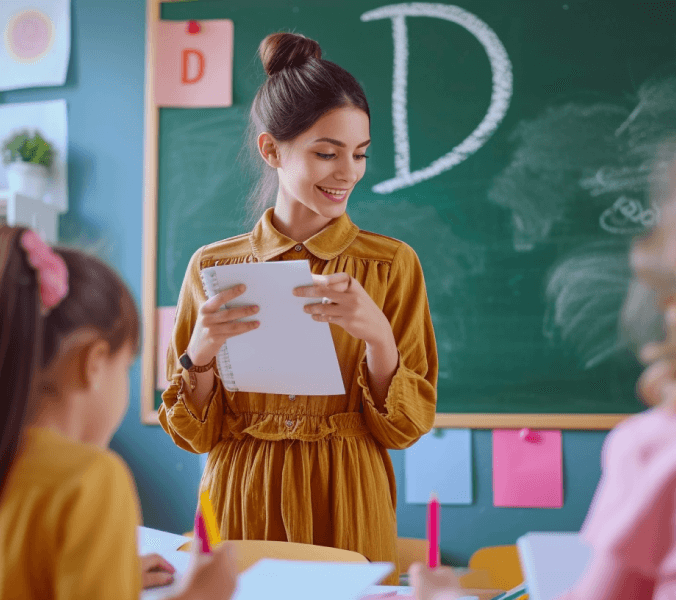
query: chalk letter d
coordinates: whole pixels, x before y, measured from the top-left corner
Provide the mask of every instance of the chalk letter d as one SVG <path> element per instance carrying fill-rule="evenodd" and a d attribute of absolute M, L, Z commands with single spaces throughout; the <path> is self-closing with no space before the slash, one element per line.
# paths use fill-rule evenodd
<path fill-rule="evenodd" d="M 512 93 L 512 69 L 506 50 L 495 33 L 488 25 L 473 14 L 456 6 L 416 2 L 384 6 L 362 14 L 361 21 L 369 21 L 387 18 L 392 19 L 394 46 L 394 72 L 392 98 L 395 153 L 395 177 L 375 185 L 373 191 L 383 194 L 411 186 L 435 176 L 462 162 L 481 147 L 496 129 L 506 113 Z M 472 33 L 485 48 L 491 65 L 493 86 L 490 105 L 487 114 L 471 134 L 455 148 L 423 169 L 410 172 L 410 150 L 407 117 L 407 88 L 408 46 L 406 18 L 415 16 L 438 18 L 457 23 Z"/>

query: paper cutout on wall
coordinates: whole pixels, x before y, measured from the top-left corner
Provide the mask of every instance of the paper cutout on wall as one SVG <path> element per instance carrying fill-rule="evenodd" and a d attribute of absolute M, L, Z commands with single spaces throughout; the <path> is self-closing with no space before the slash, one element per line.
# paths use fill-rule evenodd
<path fill-rule="evenodd" d="M 156 389 L 161 390 L 165 390 L 168 386 L 168 382 L 166 379 L 166 362 L 167 352 L 171 338 L 176 310 L 175 306 L 158 307 L 156 313 L 157 317 L 156 332 L 157 330 L 156 359 L 157 368 L 156 375 Z"/>
<path fill-rule="evenodd" d="M 199 21 L 199 33 L 190 34 L 188 30 L 188 21 L 158 21 L 156 52 L 155 91 L 155 101 L 158 106 L 173 107 L 223 107 L 232 105 L 232 71 L 234 26 L 230 19 Z"/>
<path fill-rule="evenodd" d="M 44 203 L 53 205 L 59 212 L 66 212 L 68 208 L 68 192 L 67 177 L 68 143 L 67 108 L 65 99 L 50 101 L 12 104 L 0 104 L 0 145 L 4 143 L 9 137 L 26 129 L 32 136 L 37 130 L 43 138 L 51 144 L 55 151 L 54 158 L 50 173 L 51 177 L 44 199 Z M 6 171 L 8 167 L 0 162 L 0 189 L 5 189 L 9 187 Z"/>
<path fill-rule="evenodd" d="M 471 448 L 471 431 L 467 429 L 438 429 L 425 435 L 411 447 L 405 450 L 405 468 L 406 502 L 413 504 L 428 504 L 431 492 L 436 492 L 441 504 L 472 504 Z"/>
<path fill-rule="evenodd" d="M 560 431 L 493 430 L 493 489 L 495 506 L 506 507 L 560 508 L 563 504 L 562 464 L 562 444 Z"/>
<path fill-rule="evenodd" d="M 1 0 L 0 5 L 0 31 L 2 35 L 0 46 L 0 90 L 9 90 L 23 88 L 64 85 L 66 78 L 70 54 L 71 27 L 70 22 L 70 0 Z"/>

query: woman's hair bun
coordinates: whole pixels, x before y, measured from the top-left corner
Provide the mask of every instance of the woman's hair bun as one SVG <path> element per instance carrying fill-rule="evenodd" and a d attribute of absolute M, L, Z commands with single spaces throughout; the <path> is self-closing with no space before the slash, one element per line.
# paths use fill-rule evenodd
<path fill-rule="evenodd" d="M 281 32 L 269 35 L 260 43 L 259 52 L 265 72 L 270 76 L 287 68 L 299 68 L 312 58 L 321 59 L 321 48 L 317 42 L 299 34 Z"/>

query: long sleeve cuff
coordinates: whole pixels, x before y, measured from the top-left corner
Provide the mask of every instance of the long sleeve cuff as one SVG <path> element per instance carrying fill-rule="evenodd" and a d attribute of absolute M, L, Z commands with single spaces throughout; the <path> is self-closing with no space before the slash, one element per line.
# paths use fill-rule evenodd
<path fill-rule="evenodd" d="M 216 414 L 219 412 L 220 380 L 215 376 L 213 387 L 207 399 L 201 408 L 197 408 L 192 399 L 187 373 L 183 372 L 174 376 L 172 384 L 163 394 L 163 402 L 158 412 L 160 423 L 165 431 L 170 434 L 175 443 L 180 447 L 191 452 L 202 453 L 209 452 L 220 438 L 223 424 L 222 414 Z"/>
<path fill-rule="evenodd" d="M 433 386 L 419 374 L 407 367 L 400 352 L 398 366 L 391 381 L 383 409 L 379 410 L 374 401 L 368 383 L 368 367 L 366 357 L 359 363 L 357 383 L 361 387 L 365 420 L 373 436 L 387 448 L 400 449 L 409 447 L 433 427 L 436 410 L 436 392 Z"/>

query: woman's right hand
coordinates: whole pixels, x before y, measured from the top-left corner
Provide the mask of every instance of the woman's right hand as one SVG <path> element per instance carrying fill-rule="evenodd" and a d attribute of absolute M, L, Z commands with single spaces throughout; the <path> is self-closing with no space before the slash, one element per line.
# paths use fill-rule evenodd
<path fill-rule="evenodd" d="M 246 286 L 242 284 L 221 292 L 203 303 L 199 308 L 198 315 L 187 350 L 188 355 L 193 363 L 198 366 L 208 364 L 213 358 L 227 339 L 255 329 L 259 326 L 259 321 L 252 321 L 240 322 L 239 319 L 256 314 L 260 308 L 256 306 L 247 306 L 221 310 L 220 307 L 244 293 Z"/>
<path fill-rule="evenodd" d="M 237 569 L 235 555 L 232 545 L 224 542 L 213 548 L 210 554 L 202 554 L 200 543 L 192 543 L 190 565 L 181 583 L 180 592 L 173 600 L 230 600 L 237 586 Z"/>

